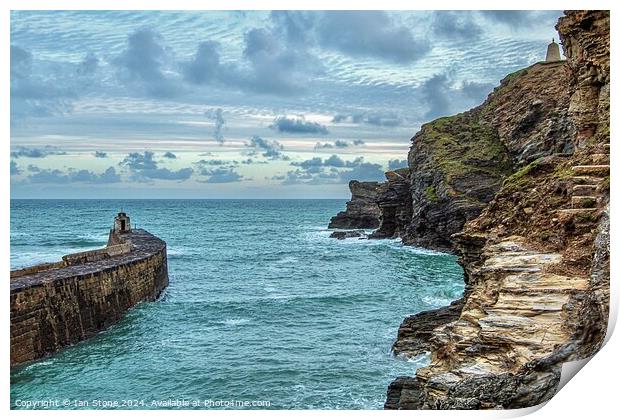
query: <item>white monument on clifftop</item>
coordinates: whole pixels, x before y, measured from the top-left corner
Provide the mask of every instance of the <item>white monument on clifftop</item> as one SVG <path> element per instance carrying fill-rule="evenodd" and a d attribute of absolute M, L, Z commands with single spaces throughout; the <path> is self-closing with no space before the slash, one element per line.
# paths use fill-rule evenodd
<path fill-rule="evenodd" d="M 554 38 L 552 38 L 552 42 L 548 45 L 547 50 L 546 58 L 545 61 L 548 62 L 560 61 L 561 59 L 560 51 L 559 49 L 559 45 L 555 42 Z"/>

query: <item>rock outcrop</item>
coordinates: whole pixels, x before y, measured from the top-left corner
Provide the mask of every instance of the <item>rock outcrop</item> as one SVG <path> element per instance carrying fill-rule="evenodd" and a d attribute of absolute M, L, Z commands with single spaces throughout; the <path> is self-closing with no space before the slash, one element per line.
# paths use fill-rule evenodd
<path fill-rule="evenodd" d="M 331 219 L 328 228 L 350 229 L 373 229 L 379 227 L 380 211 L 376 202 L 379 186 L 379 182 L 361 182 L 353 180 L 349 182 L 349 188 L 352 195 L 351 199 L 346 205 L 346 210 L 339 213 Z"/>
<path fill-rule="evenodd" d="M 590 356 L 600 347 L 605 336 L 609 303 L 609 11 L 568 11 L 557 25 L 568 61 L 536 65 L 508 77 L 474 113 L 479 113 L 475 124 L 492 127 L 511 160 L 512 169 L 478 212 L 464 223 L 462 231 L 450 237 L 464 270 L 465 291 L 461 311 L 456 317 L 450 308 L 437 309 L 436 314 L 447 313 L 446 323 L 428 323 L 432 316 L 420 314 L 407 318 L 399 331 L 395 352 L 410 357 L 431 349 L 431 364 L 417 371 L 415 377 L 399 377 L 389 387 L 385 407 L 393 409 L 447 409 L 520 408 L 542 403 L 553 396 L 559 382 L 562 362 Z M 412 194 L 425 184 L 415 187 L 417 176 L 438 176 L 429 165 L 430 174 L 415 173 L 416 156 L 410 155 Z M 419 205 L 413 197 L 413 219 Z M 441 176 L 436 185 L 449 185 Z M 443 227 L 432 234 L 449 232 Z M 517 91 L 506 97 L 505 89 Z"/>
<path fill-rule="evenodd" d="M 387 181 L 379 185 L 376 201 L 379 207 L 381 216 L 379 228 L 371 234 L 370 239 L 396 238 L 404 236 L 411 220 L 412 204 L 410 190 L 410 170 L 407 168 L 403 168 L 392 171 L 385 172 Z"/>

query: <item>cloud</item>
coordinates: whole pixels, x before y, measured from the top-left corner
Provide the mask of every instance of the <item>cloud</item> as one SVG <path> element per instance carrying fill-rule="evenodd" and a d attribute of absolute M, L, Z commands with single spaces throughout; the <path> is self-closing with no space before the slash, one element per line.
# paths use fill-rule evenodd
<path fill-rule="evenodd" d="M 435 74 L 435 75 L 423 83 L 421 87 L 421 98 L 428 108 L 425 114 L 425 117 L 431 119 L 441 116 L 449 115 L 451 113 L 450 90 L 450 82 L 448 76 L 445 74 Z"/>
<path fill-rule="evenodd" d="M 115 167 L 110 167 L 100 174 L 87 170 L 78 170 L 72 169 L 66 172 L 56 169 L 41 169 L 32 165 L 28 169 L 32 172 L 27 178 L 31 183 L 54 184 L 82 183 L 95 184 L 99 184 L 116 183 L 121 181 L 120 175 L 116 171 Z"/>
<path fill-rule="evenodd" d="M 165 158 L 170 159 L 175 159 L 178 157 L 175 154 L 169 151 L 168 151 L 163 154 L 164 159 Z"/>
<path fill-rule="evenodd" d="M 127 168 L 131 173 L 131 178 L 136 181 L 145 182 L 156 179 L 163 180 L 168 180 L 183 181 L 190 178 L 194 171 L 192 168 L 183 168 L 175 171 L 165 168 L 159 168 L 157 162 L 153 159 L 154 153 L 150 151 L 145 151 L 144 153 L 134 152 L 130 153 L 120 162 L 120 166 Z"/>
<path fill-rule="evenodd" d="M 180 64 L 184 80 L 190 83 L 200 85 L 218 85 L 227 88 L 233 87 L 242 91 L 273 95 L 291 96 L 299 94 L 305 91 L 310 77 L 323 72 L 323 66 L 320 60 L 303 45 L 293 45 L 285 41 L 285 37 L 281 36 L 276 28 L 253 28 L 244 33 L 244 47 L 241 60 L 230 63 L 223 63 L 220 58 L 221 45 L 217 42 L 211 40 L 200 43 L 194 57 L 189 61 Z"/>
<path fill-rule="evenodd" d="M 164 74 L 171 61 L 168 50 L 163 46 L 163 39 L 160 34 L 148 28 L 143 28 L 135 31 L 128 36 L 126 49 L 117 57 L 113 61 L 121 71 L 121 77 L 131 84 L 135 85 L 144 90 L 146 94 L 156 97 L 171 97 L 179 93 L 179 87 L 172 79 Z"/>
<path fill-rule="evenodd" d="M 15 122 L 17 118 L 30 117 L 43 117 L 72 112 L 72 101 L 76 96 L 72 84 L 72 78 L 63 74 L 59 76 L 57 69 L 50 69 L 37 74 L 33 73 L 33 57 L 30 51 L 15 45 L 10 45 L 10 87 L 11 109 L 11 123 Z"/>
<path fill-rule="evenodd" d="M 24 147 L 22 146 L 18 147 L 10 153 L 11 157 L 16 158 L 24 157 L 29 158 L 44 158 L 50 155 L 64 155 L 67 153 L 52 146 L 48 145 L 43 148 L 36 148 Z"/>
<path fill-rule="evenodd" d="M 309 51 L 301 45 L 293 45 L 283 42 L 276 32 L 263 28 L 255 28 L 245 33 L 245 46 L 243 55 L 250 65 L 251 71 L 241 82 L 245 87 L 257 92 L 289 96 L 298 94 L 305 91 L 310 77 L 323 72 L 323 67 L 320 61 Z"/>
<path fill-rule="evenodd" d="M 452 81 L 448 74 L 436 74 L 422 84 L 418 90 L 418 95 L 427 107 L 424 117 L 428 119 L 433 119 L 442 116 L 452 115 L 460 110 L 480 104 L 486 97 L 492 89 L 493 85 L 489 83 L 483 83 L 472 81 L 464 81 L 460 85 L 454 86 Z"/>
<path fill-rule="evenodd" d="M 247 144 L 248 146 L 262 151 L 262 156 L 271 159 L 275 160 L 276 159 L 289 160 L 288 156 L 282 155 L 283 146 L 278 142 L 274 140 L 266 140 L 259 136 L 254 136 L 250 139 L 250 143 Z"/>
<path fill-rule="evenodd" d="M 183 74 L 186 81 L 195 84 L 205 84 L 217 81 L 221 77 L 220 68 L 219 43 L 212 41 L 206 41 L 199 44 L 195 55 L 191 61 L 182 64 Z"/>
<path fill-rule="evenodd" d="M 314 147 L 315 150 L 325 149 L 342 148 L 346 148 L 363 145 L 366 143 L 362 140 L 358 139 L 351 141 L 337 139 L 332 143 L 328 142 L 320 143 L 322 142 L 317 142 Z"/>
<path fill-rule="evenodd" d="M 420 58 L 430 50 L 428 41 L 416 39 L 406 26 L 398 24 L 384 11 L 326 11 L 318 22 L 317 30 L 319 43 L 324 47 L 334 49 L 352 56 L 361 56 L 379 58 L 402 64 L 410 63 Z"/>
<path fill-rule="evenodd" d="M 357 166 L 348 171 L 341 172 L 340 177 L 343 182 L 347 182 L 351 180 L 366 181 L 384 181 L 385 175 L 383 168 L 380 164 L 376 164 L 363 162 Z"/>
<path fill-rule="evenodd" d="M 345 160 L 336 155 L 332 155 L 328 158 L 324 159 L 317 157 L 298 162 L 292 162 L 291 165 L 298 168 L 292 171 L 288 171 L 286 175 L 277 176 L 271 179 L 283 181 L 281 182 L 285 184 L 303 183 L 308 184 L 337 183 L 346 183 L 353 179 L 369 181 L 372 180 L 384 180 L 384 174 L 383 168 L 380 164 L 376 164 L 364 162 L 364 158 L 360 156 L 352 160 Z"/>
<path fill-rule="evenodd" d="M 387 112 L 369 112 L 347 113 L 341 113 L 334 115 L 331 122 L 338 123 L 343 123 L 366 124 L 376 126 L 394 127 L 402 124 L 403 122 L 402 118 L 395 113 L 389 111 Z"/>
<path fill-rule="evenodd" d="M 480 12 L 484 17 L 493 22 L 503 24 L 513 29 L 525 29 L 537 26 L 553 26 L 562 13 L 561 11 L 543 10 L 538 11 L 534 10 L 486 10 Z M 550 22 L 547 24 L 544 22 Z"/>
<path fill-rule="evenodd" d="M 223 144 L 224 142 L 224 138 L 222 133 L 222 129 L 225 123 L 223 116 L 223 111 L 220 107 L 216 109 L 211 109 L 205 112 L 205 116 L 214 120 L 214 135 L 213 133 L 215 139 L 218 143 Z"/>
<path fill-rule="evenodd" d="M 22 172 L 18 165 L 15 161 L 11 160 L 10 163 L 10 174 L 11 176 L 16 175 L 18 175 Z"/>
<path fill-rule="evenodd" d="M 107 158 L 108 156 L 106 152 L 100 151 L 95 151 L 93 155 L 94 155 L 95 158 Z"/>
<path fill-rule="evenodd" d="M 223 183 L 240 182 L 246 179 L 241 175 L 233 168 L 222 168 L 210 169 L 203 169 L 200 173 L 200 175 L 208 176 L 207 180 L 199 182 L 212 183 Z"/>
<path fill-rule="evenodd" d="M 466 97 L 471 99 L 475 103 L 480 103 L 485 100 L 494 87 L 493 83 L 482 83 L 471 81 L 464 81 L 461 86 L 461 90 Z"/>
<path fill-rule="evenodd" d="M 324 135 L 329 133 L 327 127 L 316 122 L 307 121 L 303 118 L 290 118 L 283 116 L 281 116 L 276 118 L 270 128 L 274 129 L 280 132 L 308 134 L 320 134 Z"/>
<path fill-rule="evenodd" d="M 99 59 L 92 53 L 88 53 L 84 59 L 79 65 L 77 70 L 77 74 L 82 76 L 94 74 L 97 70 L 99 66 Z"/>
<path fill-rule="evenodd" d="M 482 27 L 476 23 L 473 13 L 469 11 L 434 11 L 431 25 L 434 35 L 440 37 L 460 41 L 470 41 L 479 39 L 483 32 Z"/>
<path fill-rule="evenodd" d="M 405 159 L 400 160 L 398 159 L 392 159 L 394 160 L 389 160 L 388 165 L 388 169 L 390 170 L 394 170 L 402 168 L 406 168 L 409 166 L 407 160 Z"/>

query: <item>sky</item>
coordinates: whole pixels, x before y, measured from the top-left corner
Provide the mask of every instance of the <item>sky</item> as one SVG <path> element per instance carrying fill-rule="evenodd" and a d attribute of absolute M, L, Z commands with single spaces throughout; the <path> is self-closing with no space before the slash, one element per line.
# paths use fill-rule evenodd
<path fill-rule="evenodd" d="M 384 171 L 404 167 L 411 138 L 422 124 L 438 117 L 458 113 L 480 104 L 505 75 L 544 59 L 547 44 L 558 35 L 554 28 L 559 11 L 311 11 L 181 11 L 12 11 L 11 16 L 11 198 L 349 198 L 348 181 L 384 180 Z"/>

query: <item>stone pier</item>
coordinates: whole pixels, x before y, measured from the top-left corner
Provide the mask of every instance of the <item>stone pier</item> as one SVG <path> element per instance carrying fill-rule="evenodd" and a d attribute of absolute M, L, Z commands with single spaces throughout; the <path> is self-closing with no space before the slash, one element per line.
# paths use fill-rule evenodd
<path fill-rule="evenodd" d="M 11 366 L 32 361 L 53 353 L 65 347 L 91 337 L 122 318 L 128 309 L 141 302 L 156 300 L 168 284 L 166 243 L 143 229 L 130 229 L 129 219 L 122 213 L 117 216 L 115 226 L 110 232 L 108 246 L 101 249 L 67 255 L 59 262 L 42 264 L 10 272 Z"/>

